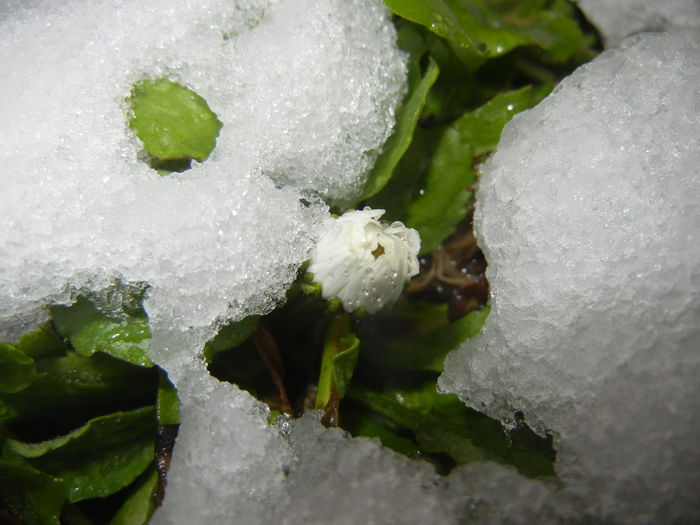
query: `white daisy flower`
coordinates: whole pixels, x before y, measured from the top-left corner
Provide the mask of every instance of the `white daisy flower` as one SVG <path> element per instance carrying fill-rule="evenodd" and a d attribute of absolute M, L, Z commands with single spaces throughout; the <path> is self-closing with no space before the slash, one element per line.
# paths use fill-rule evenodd
<path fill-rule="evenodd" d="M 338 299 L 348 313 L 363 307 L 371 314 L 396 301 L 402 292 L 407 281 L 419 272 L 418 252 L 420 247 L 420 238 L 416 230 L 405 227 L 403 223 L 397 222 L 387 225 L 380 222 L 379 218 L 384 214 L 385 210 L 365 208 L 364 210 L 348 212 L 336 219 L 332 219 L 332 223 L 312 251 L 312 261 L 308 271 L 314 275 L 314 280 L 321 285 L 323 297 L 327 300 Z"/>

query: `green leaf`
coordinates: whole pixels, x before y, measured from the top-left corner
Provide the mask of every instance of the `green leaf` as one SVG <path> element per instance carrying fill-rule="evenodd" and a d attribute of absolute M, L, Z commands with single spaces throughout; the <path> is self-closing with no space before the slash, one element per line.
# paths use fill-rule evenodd
<path fill-rule="evenodd" d="M 163 425 L 178 424 L 180 421 L 180 402 L 177 392 L 175 388 L 164 371 L 160 370 L 159 379 L 157 401 L 157 410 L 158 424 Z"/>
<path fill-rule="evenodd" d="M 59 525 L 61 510 L 66 499 L 66 488 L 61 480 L 38 470 L 27 464 L 18 464 L 10 461 L 0 460 L 0 504 L 17 518 L 27 525 Z"/>
<path fill-rule="evenodd" d="M 360 341 L 353 333 L 343 336 L 340 340 L 340 347 L 343 349 L 333 357 L 333 380 L 340 397 L 344 397 L 357 364 L 359 355 Z"/>
<path fill-rule="evenodd" d="M 154 365 L 147 355 L 151 339 L 150 329 L 145 314 L 138 316 L 128 316 L 125 320 L 111 319 L 97 309 L 90 301 L 80 296 L 72 306 L 54 306 L 50 310 L 54 322 L 61 334 L 68 338 L 77 352 L 84 356 L 90 356 L 97 352 L 102 352 L 135 365 L 147 367 Z"/>
<path fill-rule="evenodd" d="M 258 350 L 251 336 L 260 325 L 260 316 L 250 316 L 222 327 L 214 338 L 206 343 L 203 351 L 210 373 L 219 379 L 235 383 L 241 388 L 259 397 L 272 385 L 271 378 Z"/>
<path fill-rule="evenodd" d="M 423 187 L 417 197 L 407 206 L 405 224 L 419 231 L 421 238 L 421 253 L 425 254 L 438 249 L 443 240 L 453 233 L 457 224 L 466 217 L 468 203 L 472 197 L 472 192 L 467 188 L 477 180 L 477 174 L 473 167 L 475 157 L 490 153 L 496 146 L 504 126 L 515 114 L 536 104 L 552 89 L 547 85 L 534 90 L 530 86 L 518 90 L 500 94 L 478 109 L 464 115 L 444 130 L 433 152 Z"/>
<path fill-rule="evenodd" d="M 419 232 L 421 239 L 420 253 L 424 254 L 438 249 L 442 241 L 454 232 L 457 224 L 466 217 L 468 204 L 473 193 L 467 188 L 476 181 L 477 175 L 472 168 L 473 154 L 469 145 L 454 127 L 449 127 L 444 132 L 430 163 L 424 186 L 417 198 L 409 204 L 405 221 L 407 226 L 414 228 Z"/>
<path fill-rule="evenodd" d="M 546 84 L 535 88 L 527 86 L 517 90 L 500 93 L 488 102 L 477 109 L 464 115 L 450 126 L 459 136 L 462 143 L 469 145 L 475 156 L 481 156 L 494 150 L 499 142 L 503 128 L 516 114 L 537 104 L 551 92 L 553 86 Z"/>
<path fill-rule="evenodd" d="M 370 413 L 360 404 L 347 400 L 342 404 L 342 427 L 355 436 L 360 436 L 374 438 L 379 438 L 381 442 L 384 446 L 408 457 L 413 458 L 424 458 L 425 452 L 413 440 L 399 435 L 374 419 Z"/>
<path fill-rule="evenodd" d="M 87 324 L 70 339 L 77 352 L 82 355 L 89 356 L 99 351 L 138 366 L 151 367 L 153 363 L 147 354 L 151 338 L 149 326 L 146 319 L 133 320 L 127 323 L 121 323 L 103 319 Z"/>
<path fill-rule="evenodd" d="M 146 369 L 132 365 L 104 354 L 96 354 L 88 358 L 70 351 L 66 356 L 40 359 L 36 364 L 38 375 L 30 385 L 19 393 L 0 395 L 0 422 L 11 421 L 35 424 L 39 428 L 50 427 L 65 431 L 83 423 L 89 418 L 118 410 L 127 410 L 152 403 L 156 395 L 157 373 L 155 368 Z"/>
<path fill-rule="evenodd" d="M 231 323 L 223 327 L 212 340 L 208 341 L 205 345 L 203 353 L 206 360 L 210 363 L 212 362 L 217 353 L 232 349 L 239 346 L 248 339 L 258 327 L 260 316 L 253 315 L 236 322 Z"/>
<path fill-rule="evenodd" d="M 567 0 L 551 0 L 547 1 L 537 0 L 490 0 L 488 2 L 501 17 L 530 37 L 538 46 L 547 52 L 545 59 L 556 64 L 568 60 L 585 41 L 584 36 L 578 24 L 576 9 L 573 3 Z"/>
<path fill-rule="evenodd" d="M 405 432 L 410 431 L 421 449 L 432 454 L 445 454 L 453 459 L 456 464 L 466 464 L 476 461 L 490 460 L 513 465 L 524 475 L 532 477 L 553 475 L 554 452 L 551 447 L 551 438 L 539 438 L 527 426 L 508 433 L 498 421 L 468 408 L 454 395 L 439 394 L 436 390 L 434 381 L 427 381 L 416 388 L 384 391 L 375 391 L 355 383 L 348 393 L 349 398 L 364 405 L 377 416 L 383 418 L 388 427 Z M 527 439 L 521 439 L 521 434 L 527 434 Z"/>
<path fill-rule="evenodd" d="M 144 80 L 133 87 L 129 100 L 134 115 L 128 123 L 142 142 L 147 153 L 162 162 L 193 159 L 202 162 L 208 158 L 215 145 L 222 124 L 203 98 L 188 88 L 165 78 L 151 80 Z"/>
<path fill-rule="evenodd" d="M 363 372 L 372 374 L 370 378 L 378 384 L 384 383 L 397 372 L 419 371 L 442 372 L 444 358 L 449 352 L 468 339 L 478 334 L 489 313 L 488 307 L 472 312 L 452 323 L 448 323 L 447 304 L 434 304 L 415 301 L 400 303 L 387 318 L 375 320 L 369 319 L 363 324 L 360 333 L 365 349 L 361 355 Z"/>
<path fill-rule="evenodd" d="M 148 523 L 156 507 L 154 496 L 158 487 L 158 475 L 155 468 L 149 468 L 137 481 L 130 494 L 126 500 L 109 523 L 109 525 L 144 525 Z"/>
<path fill-rule="evenodd" d="M 68 490 L 68 501 L 73 502 L 96 497 L 104 497 L 119 491 L 135 480 L 154 459 L 155 408 L 151 406 L 129 412 L 119 412 L 96 418 L 67 435 L 38 443 L 29 443 L 8 439 L 3 448 L 3 458 L 11 460 L 24 460 L 43 471 L 64 480 Z"/>
<path fill-rule="evenodd" d="M 388 420 L 394 426 L 412 431 L 419 446 L 426 451 L 433 453 L 444 453 L 450 456 L 457 464 L 465 464 L 475 461 L 491 459 L 488 451 L 477 446 L 457 429 L 454 421 L 445 421 L 431 415 L 425 410 L 418 411 L 413 407 L 404 405 L 403 397 L 411 392 L 394 392 L 387 394 L 366 389 L 355 384 L 349 393 L 350 398 L 365 405 L 371 410 L 379 414 Z"/>
<path fill-rule="evenodd" d="M 315 406 L 319 409 L 325 409 L 332 398 L 343 399 L 357 364 L 359 353 L 360 342 L 356 335 L 350 332 L 350 318 L 345 312 L 328 320 L 324 345 Z"/>
<path fill-rule="evenodd" d="M 435 60 L 429 59 L 427 70 L 421 79 L 414 85 L 410 86 L 408 98 L 397 113 L 394 132 L 387 141 L 382 152 L 368 178 L 364 192 L 361 200 L 374 196 L 384 187 L 391 178 L 398 163 L 411 143 L 415 129 L 428 93 L 438 76 L 439 69 Z"/>
<path fill-rule="evenodd" d="M 573 16 L 563 13 L 557 2 L 553 10 L 540 5 L 528 10 L 525 17 L 523 10 L 519 10 L 516 2 L 491 2 L 479 0 L 385 0 L 385 4 L 396 14 L 406 19 L 422 25 L 437 35 L 446 39 L 456 54 L 468 68 L 474 70 L 487 60 L 503 55 L 520 46 L 535 45 L 550 53 L 552 60 L 563 61 L 571 55 L 583 37 Z"/>
<path fill-rule="evenodd" d="M 13 345 L 8 343 L 0 343 L 0 392 L 11 393 L 15 393 L 25 389 L 33 382 L 37 375 L 34 360 Z"/>
<path fill-rule="evenodd" d="M 386 210 L 386 214 L 381 218 L 385 221 L 405 221 L 408 207 L 413 200 L 419 195 L 422 188 L 423 179 L 430 161 L 430 156 L 440 135 L 439 131 L 422 129 L 418 127 L 415 131 L 412 143 L 397 165 L 392 177 L 381 191 L 366 203 L 372 208 Z"/>
<path fill-rule="evenodd" d="M 43 324 L 38 326 L 33 330 L 22 335 L 15 345 L 18 350 L 35 359 L 43 357 L 55 357 L 65 355 L 68 348 L 65 343 L 53 329 L 49 324 Z"/>

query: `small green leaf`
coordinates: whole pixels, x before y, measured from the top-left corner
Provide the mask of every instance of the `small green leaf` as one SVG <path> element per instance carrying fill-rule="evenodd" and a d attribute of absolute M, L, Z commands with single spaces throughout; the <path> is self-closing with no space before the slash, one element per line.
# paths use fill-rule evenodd
<path fill-rule="evenodd" d="M 515 1 L 498 3 L 479 0 L 385 0 L 385 4 L 396 14 L 408 20 L 421 24 L 437 35 L 446 39 L 456 54 L 468 68 L 475 70 L 487 60 L 503 55 L 520 46 L 533 45 L 550 52 L 552 60 L 562 61 L 569 58 L 583 38 L 582 34 L 572 14 L 564 13 L 557 5 L 553 10 L 541 5 L 527 11 L 527 17 Z"/>
<path fill-rule="evenodd" d="M 251 315 L 239 321 L 231 323 L 223 327 L 212 340 L 208 341 L 205 346 L 203 352 L 205 358 L 210 364 L 217 353 L 232 349 L 239 346 L 251 336 L 258 326 L 260 318 L 258 315 Z"/>
<path fill-rule="evenodd" d="M 283 414 L 280 410 L 276 409 L 270 409 L 270 411 L 267 418 L 267 423 L 271 425 L 275 423 L 278 417 L 282 416 Z"/>
<path fill-rule="evenodd" d="M 448 322 L 447 304 L 435 304 L 413 301 L 409 303 L 399 303 L 388 318 L 375 320 L 369 319 L 363 324 L 360 334 L 366 349 L 361 356 L 364 369 L 371 371 L 378 384 L 382 382 L 382 377 L 386 378 L 397 372 L 419 371 L 442 372 L 444 358 L 449 352 L 468 339 L 478 334 L 489 312 L 488 307 L 472 312 L 452 323 Z"/>
<path fill-rule="evenodd" d="M 7 440 L 3 449 L 3 458 L 10 460 L 23 459 L 39 469 L 65 481 L 68 491 L 68 501 L 75 502 L 90 498 L 108 496 L 127 486 L 137 478 L 154 459 L 154 440 L 156 420 L 154 407 L 150 406 L 129 412 L 119 412 L 95 418 L 67 435 L 38 443 L 26 443 L 11 439 Z"/>
<path fill-rule="evenodd" d="M 497 3 L 500 16 L 528 35 L 540 48 L 546 51 L 545 60 L 554 63 L 561 63 L 569 59 L 576 51 L 578 47 L 584 45 L 585 38 L 578 24 L 576 10 L 573 3 L 567 0 L 551 0 L 543 2 L 542 0 L 501 0 Z"/>
<path fill-rule="evenodd" d="M 473 154 L 469 145 L 454 127 L 449 127 L 444 132 L 433 155 L 423 188 L 418 196 L 409 204 L 405 221 L 407 226 L 415 228 L 421 236 L 421 255 L 438 249 L 442 241 L 454 232 L 457 224 L 466 217 L 468 204 L 473 194 L 467 187 L 476 181 L 477 175 L 472 168 Z"/>
<path fill-rule="evenodd" d="M 416 388 L 383 391 L 376 391 L 355 383 L 348 393 L 349 398 L 365 406 L 390 427 L 413 434 L 415 441 L 422 450 L 434 454 L 445 454 L 453 459 L 456 464 L 466 464 L 476 461 L 490 460 L 513 465 L 524 475 L 532 477 L 553 475 L 554 452 L 551 446 L 551 438 L 541 438 L 525 427 L 509 432 L 504 429 L 500 422 L 468 408 L 454 395 L 439 394 L 436 390 L 434 381 L 427 381 Z"/>
<path fill-rule="evenodd" d="M 23 464 L 5 460 L 0 460 L 0 505 L 9 511 L 25 525 L 59 525 L 61 510 L 66 499 L 66 487 L 62 481 L 27 464 Z"/>
<path fill-rule="evenodd" d="M 327 324 L 315 405 L 317 409 L 325 409 L 333 397 L 340 399 L 344 396 L 357 364 L 359 353 L 360 340 L 350 330 L 350 319 L 348 314 L 344 312 L 330 318 Z"/>
<path fill-rule="evenodd" d="M 368 178 L 362 200 L 372 197 L 380 191 L 392 177 L 394 170 L 411 143 L 415 129 L 428 93 L 438 76 L 439 69 L 435 60 L 429 59 L 428 67 L 424 75 L 415 85 L 411 86 L 408 97 L 401 108 L 397 113 L 394 133 L 387 141 L 382 152 Z"/>
<path fill-rule="evenodd" d="M 160 370 L 157 400 L 157 411 L 158 423 L 161 425 L 178 424 L 180 421 L 180 402 L 177 392 L 175 388 L 164 371 Z"/>
<path fill-rule="evenodd" d="M 147 354 L 151 339 L 150 329 L 146 319 L 138 319 L 123 323 L 104 319 L 87 324 L 70 339 L 77 352 L 82 355 L 89 356 L 98 351 L 103 352 L 137 366 L 152 367 L 153 363 Z"/>
<path fill-rule="evenodd" d="M 55 324 L 61 334 L 68 338 L 77 352 L 84 356 L 90 356 L 97 352 L 102 352 L 135 365 L 147 367 L 154 365 L 147 355 L 151 339 L 150 329 L 145 314 L 138 316 L 129 316 L 125 319 L 111 319 L 101 312 L 87 299 L 80 296 L 72 306 L 53 306 L 50 311 Z"/>
<path fill-rule="evenodd" d="M 192 159 L 202 162 L 207 159 L 214 148 L 222 124 L 203 98 L 188 88 L 165 78 L 151 80 L 145 80 L 137 84 L 132 90 L 129 100 L 133 114 L 128 124 L 143 143 L 145 149 L 151 156 L 159 161 L 159 166 L 168 171 L 182 171 L 182 163 Z"/>
<path fill-rule="evenodd" d="M 443 240 L 455 232 L 455 226 L 467 215 L 467 205 L 473 193 L 467 188 L 477 180 L 477 173 L 472 167 L 475 157 L 490 153 L 496 146 L 504 126 L 515 114 L 536 104 L 552 89 L 549 85 L 534 89 L 528 86 L 518 90 L 500 94 L 481 107 L 463 116 L 444 130 L 432 155 L 424 184 L 418 196 L 407 206 L 405 224 L 417 230 L 421 237 L 421 254 L 427 253 L 438 249 Z"/>
<path fill-rule="evenodd" d="M 405 221 L 408 207 L 413 200 L 419 195 L 422 188 L 423 179 L 430 161 L 430 156 L 440 135 L 436 130 L 426 130 L 418 126 L 415 130 L 413 140 L 409 148 L 399 162 L 395 169 L 394 174 L 383 189 L 376 195 L 368 200 L 367 204 L 372 208 L 386 210 L 386 214 L 381 219 L 385 221 Z"/>
<path fill-rule="evenodd" d="M 49 324 L 43 324 L 38 326 L 33 330 L 22 335 L 15 346 L 27 355 L 35 359 L 43 357 L 55 357 L 65 355 L 68 348 L 65 343 L 51 327 Z"/>
<path fill-rule="evenodd" d="M 149 468 L 137 481 L 132 489 L 130 494 L 126 500 L 109 523 L 109 525 L 144 525 L 148 523 L 156 507 L 155 500 L 155 496 L 158 486 L 158 475 L 155 468 Z"/>
<path fill-rule="evenodd" d="M 455 421 L 445 421 L 433 416 L 426 410 L 418 410 L 404 404 L 404 395 L 408 395 L 412 392 L 403 392 L 381 393 L 366 389 L 359 385 L 354 385 L 349 394 L 352 399 L 365 405 L 370 409 L 388 420 L 391 424 L 403 429 L 407 429 L 414 433 L 416 441 L 421 448 L 432 453 L 443 453 L 449 455 L 457 464 L 465 464 L 475 461 L 491 459 L 489 452 L 476 446 L 472 440 L 455 428 Z"/>
<path fill-rule="evenodd" d="M 425 452 L 412 440 L 408 438 L 400 436 L 397 433 L 376 421 L 368 411 L 360 404 L 347 400 L 342 404 L 342 427 L 355 436 L 361 436 L 380 439 L 382 445 L 408 457 L 413 458 L 421 458 L 425 457 Z"/>
<path fill-rule="evenodd" d="M 359 355 L 360 340 L 353 333 L 343 336 L 340 340 L 340 347 L 344 349 L 342 350 L 333 357 L 333 375 L 334 383 L 341 398 L 344 397 L 357 364 Z"/>
<path fill-rule="evenodd" d="M 15 393 L 25 389 L 33 382 L 37 375 L 34 360 L 13 345 L 8 343 L 0 343 L 0 392 L 11 393 Z"/>
<path fill-rule="evenodd" d="M 134 366 L 105 354 L 96 354 L 88 358 L 69 351 L 66 356 L 40 359 L 36 364 L 38 376 L 28 387 L 18 393 L 0 395 L 0 421 L 32 422 L 40 427 L 56 427 L 64 431 L 84 423 L 87 419 L 118 410 L 126 410 L 152 403 L 156 395 L 157 375 L 156 368 L 145 368 Z"/>
<path fill-rule="evenodd" d="M 517 90 L 504 92 L 497 95 L 485 104 L 471 112 L 465 114 L 450 127 L 459 135 L 461 142 L 470 146 L 475 156 L 481 156 L 494 150 L 499 142 L 503 128 L 517 113 L 535 106 L 551 92 L 553 85 L 546 84 L 537 87 L 527 86 Z"/>

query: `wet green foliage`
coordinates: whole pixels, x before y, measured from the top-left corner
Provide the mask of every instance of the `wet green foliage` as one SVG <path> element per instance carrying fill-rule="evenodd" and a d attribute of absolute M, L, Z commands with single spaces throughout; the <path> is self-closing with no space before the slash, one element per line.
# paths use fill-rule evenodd
<path fill-rule="evenodd" d="M 156 460 L 156 442 L 161 429 L 178 424 L 179 412 L 177 394 L 164 373 L 152 364 L 146 355 L 150 342 L 150 331 L 146 317 L 140 306 L 140 293 L 136 293 L 131 303 L 108 315 L 85 297 L 80 297 L 70 306 L 55 306 L 50 309 L 52 320 L 23 335 L 16 343 L 0 343 L 0 356 L 4 360 L 0 380 L 0 507 L 5 514 L 28 524 L 106 523 L 113 517 L 116 523 L 142 524 L 147 522 L 154 509 L 157 489 Z"/>

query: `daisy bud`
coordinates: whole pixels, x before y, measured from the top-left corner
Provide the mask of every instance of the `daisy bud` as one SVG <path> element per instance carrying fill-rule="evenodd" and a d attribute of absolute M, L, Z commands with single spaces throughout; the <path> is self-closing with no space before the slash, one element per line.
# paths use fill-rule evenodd
<path fill-rule="evenodd" d="M 416 230 L 405 227 L 400 221 L 388 225 L 379 221 L 385 210 L 365 208 L 364 210 L 347 212 L 332 222 L 313 250 L 311 264 L 308 271 L 312 273 L 315 281 L 321 285 L 323 298 L 327 300 L 339 299 L 347 312 L 352 312 L 363 306 L 369 314 L 375 313 L 384 307 L 393 304 L 401 294 L 407 281 L 419 272 L 418 252 L 420 247 L 420 238 Z"/>

